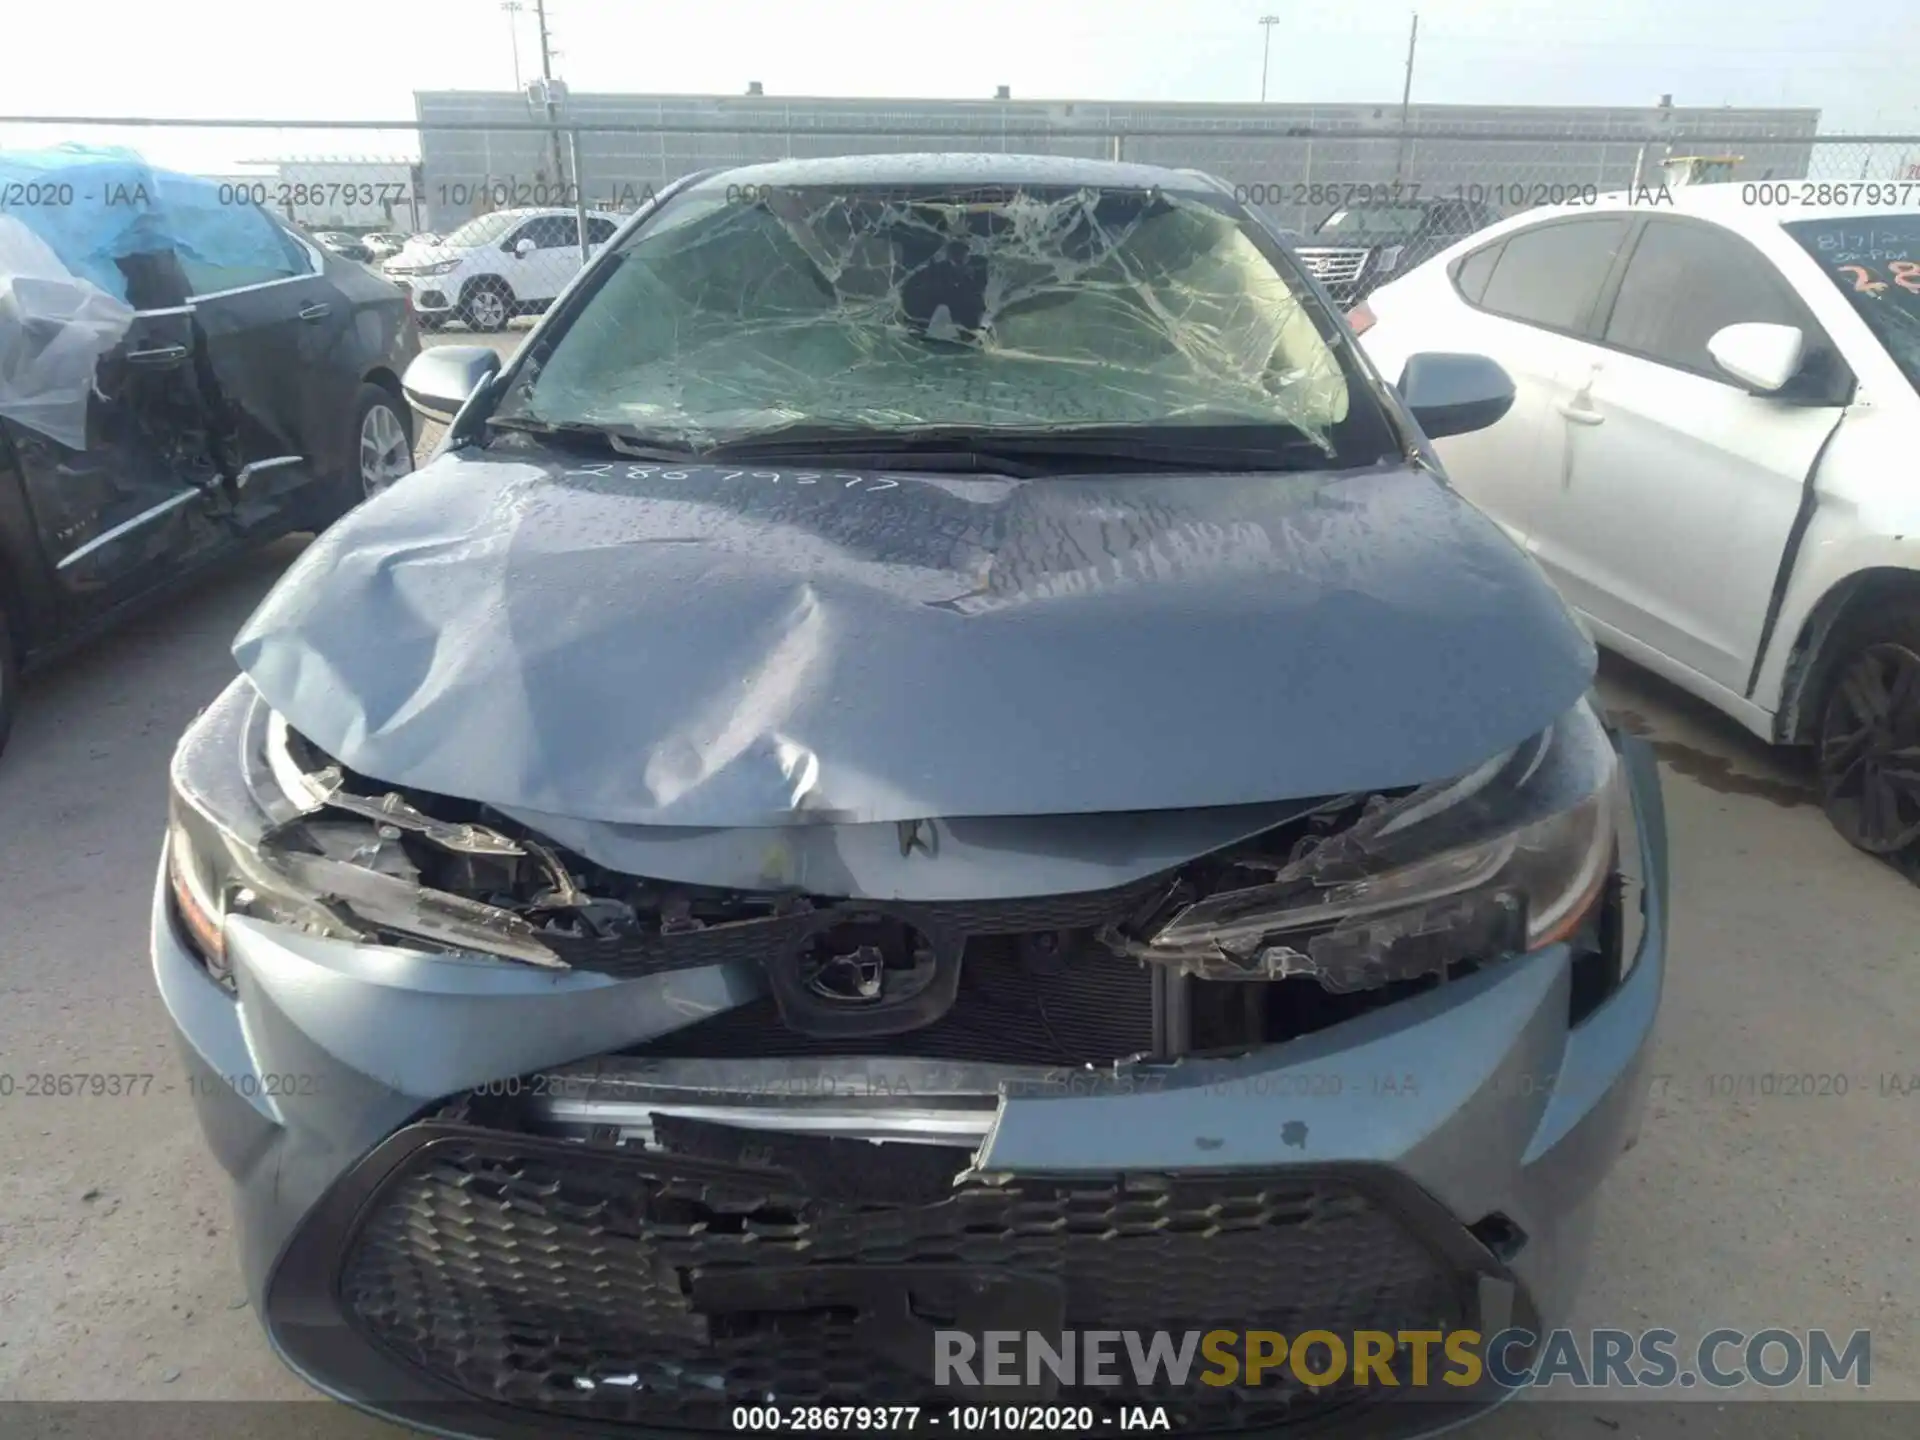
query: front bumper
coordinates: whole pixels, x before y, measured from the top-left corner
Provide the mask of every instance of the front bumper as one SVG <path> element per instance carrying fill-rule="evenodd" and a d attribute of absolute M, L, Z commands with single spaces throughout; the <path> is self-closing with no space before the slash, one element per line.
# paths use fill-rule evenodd
<path fill-rule="evenodd" d="M 413 308 L 417 313 L 431 317 L 451 312 L 455 308 L 453 274 L 426 276 L 410 274 L 396 274 L 381 270 L 382 277 L 408 291 L 412 297 Z"/>
<path fill-rule="evenodd" d="M 349 945 L 229 919 L 236 996 L 213 984 L 178 937 L 162 885 L 153 912 L 153 959 L 209 1143 L 235 1183 L 246 1282 L 276 1349 L 310 1383 L 349 1402 L 451 1434 L 534 1434 L 623 1422 L 623 1433 L 707 1431 L 742 1397 L 884 1402 L 902 1390 L 846 1291 L 877 1265 L 956 1268 L 974 1277 L 1033 1265 L 1065 1283 L 1064 1313 L 1030 1293 L 991 1328 L 1314 1328 L 1536 1327 L 1561 1321 L 1582 1275 L 1598 1182 L 1637 1134 L 1649 1041 L 1664 977 L 1667 898 L 1665 827 L 1650 753 L 1628 740 L 1646 918 L 1633 966 L 1610 998 L 1570 1027 L 1571 957 L 1561 945 L 1536 951 L 1337 1026 L 1241 1057 L 1138 1068 L 1127 1079 L 1003 1093 L 962 1191 L 859 1200 L 783 1192 L 751 1152 L 685 1162 L 500 1128 L 464 1099 L 501 1081 L 621 1049 L 754 994 L 750 977 L 725 967 L 627 981 Z M 618 1360 L 664 1332 L 689 1347 L 688 1298 L 699 1284 L 799 1264 L 822 1318 L 767 1319 L 777 1305 L 736 1295 L 714 1314 L 761 1316 L 727 1373 L 698 1371 L 699 1346 L 658 1356 L 708 1410 L 679 1395 L 667 1423 Z M 1455 1418 L 1431 1403 L 1356 1409 L 1355 1423 L 1403 1434 Z M 1283 1417 L 1258 1407 L 1188 1413 L 1189 1429 L 1268 1426 Z M 682 1207 L 676 1227 L 649 1206 L 663 1197 Z"/>

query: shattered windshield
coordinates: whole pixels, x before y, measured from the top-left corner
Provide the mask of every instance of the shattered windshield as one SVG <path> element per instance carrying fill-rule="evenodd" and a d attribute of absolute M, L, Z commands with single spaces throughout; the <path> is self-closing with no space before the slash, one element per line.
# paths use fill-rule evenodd
<path fill-rule="evenodd" d="M 1920 214 L 1898 214 L 1788 223 L 1785 228 L 1814 258 L 1843 292 L 1911 384 L 1920 391 Z"/>
<path fill-rule="evenodd" d="M 1349 413 L 1349 380 L 1284 257 L 1247 222 L 1198 200 L 1143 190 L 1061 187 L 756 187 L 710 182 L 679 197 L 623 244 L 580 312 L 520 373 L 493 412 L 497 421 L 614 427 L 696 448 L 815 425 L 894 438 L 931 428 L 1054 433 L 1070 427 L 1229 427 L 1334 451 L 1329 434 Z"/>

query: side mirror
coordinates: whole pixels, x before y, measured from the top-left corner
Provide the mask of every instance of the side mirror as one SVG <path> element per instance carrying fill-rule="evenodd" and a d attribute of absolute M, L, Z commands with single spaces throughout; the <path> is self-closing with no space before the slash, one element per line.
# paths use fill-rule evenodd
<path fill-rule="evenodd" d="M 513 252 L 518 258 L 524 258 L 531 254 L 537 248 L 534 241 L 529 237 L 523 237 L 514 243 Z"/>
<path fill-rule="evenodd" d="M 1396 388 L 1428 439 L 1480 431 L 1495 424 L 1508 413 L 1516 397 L 1513 382 L 1501 366 L 1483 355 L 1425 352 L 1408 357 Z"/>
<path fill-rule="evenodd" d="M 449 424 L 470 396 L 501 369 L 501 356 L 490 347 L 447 345 L 424 349 L 408 366 L 401 383 L 408 404 L 426 418 Z"/>
<path fill-rule="evenodd" d="M 1772 323 L 1749 322 L 1730 325 L 1715 332 L 1707 342 L 1708 353 L 1721 370 L 1758 393 L 1778 392 L 1799 373 L 1805 359 L 1806 339 L 1798 327 Z"/>

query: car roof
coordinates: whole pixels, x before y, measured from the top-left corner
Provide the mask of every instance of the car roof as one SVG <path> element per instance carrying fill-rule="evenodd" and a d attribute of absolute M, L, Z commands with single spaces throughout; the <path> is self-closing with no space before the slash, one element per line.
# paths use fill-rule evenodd
<path fill-rule="evenodd" d="M 1221 183 L 1199 172 L 1151 165 L 1070 157 L 989 152 L 910 152 L 770 161 L 723 169 L 706 178 L 699 186 L 750 184 L 805 186 L 997 184 L 1032 185 L 1085 185 L 1113 188 L 1170 190 L 1185 193 L 1214 193 Z"/>
<path fill-rule="evenodd" d="M 1601 210 L 1633 210 L 1653 214 L 1690 215 L 1714 221 L 1737 231 L 1756 234 L 1796 221 L 1920 215 L 1920 205 L 1893 205 L 1865 203 L 1818 204 L 1801 202 L 1792 196 L 1803 184 L 1818 187 L 1821 183 L 1796 179 L 1770 182 L 1721 182 L 1670 187 L 1663 192 L 1658 181 L 1650 181 L 1639 191 L 1602 192 L 1594 203 L 1573 203 L 1524 211 L 1515 216 L 1576 215 Z M 1785 203 L 1759 203 L 1754 197 L 1755 185 L 1777 186 L 1787 198 Z M 1861 188 L 1856 182 L 1831 182 L 1851 193 Z"/>
<path fill-rule="evenodd" d="M 576 213 L 573 207 L 558 206 L 554 207 L 524 207 L 504 209 L 486 212 L 486 216 L 504 216 L 516 219 L 535 218 L 545 216 L 572 216 Z M 592 217 L 621 220 L 627 217 L 615 212 L 588 206 L 585 213 Z M 484 216 L 469 217 L 477 220 Z"/>

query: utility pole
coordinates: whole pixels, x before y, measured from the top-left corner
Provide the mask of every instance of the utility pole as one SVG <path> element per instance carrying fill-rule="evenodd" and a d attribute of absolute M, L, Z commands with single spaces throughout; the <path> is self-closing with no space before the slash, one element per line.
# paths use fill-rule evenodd
<path fill-rule="evenodd" d="M 549 132 L 552 149 L 555 177 L 564 184 L 566 177 L 559 134 L 556 123 L 557 113 L 552 94 L 552 53 L 545 9 L 545 0 L 535 0 L 543 78 L 546 83 L 543 89 L 544 106 L 548 123 L 552 127 Z"/>
<path fill-rule="evenodd" d="M 518 15 L 524 8 L 520 0 L 503 0 L 499 8 L 509 16 L 509 29 L 513 58 L 514 88 L 517 94 L 522 91 L 522 78 L 518 53 L 517 35 Z"/>
<path fill-rule="evenodd" d="M 1259 22 L 1263 30 L 1263 57 L 1260 101 L 1263 105 L 1267 99 L 1268 67 L 1272 29 L 1281 19 L 1276 15 L 1269 14 L 1261 17 Z"/>
<path fill-rule="evenodd" d="M 1416 11 L 1412 16 L 1409 43 L 1406 62 L 1400 122 L 1400 134 L 1397 145 L 1395 176 L 1396 183 L 1401 180 L 1404 166 L 1410 122 L 1410 98 L 1413 79 L 1418 27 L 1418 16 Z"/>

